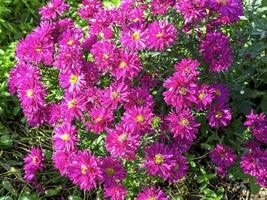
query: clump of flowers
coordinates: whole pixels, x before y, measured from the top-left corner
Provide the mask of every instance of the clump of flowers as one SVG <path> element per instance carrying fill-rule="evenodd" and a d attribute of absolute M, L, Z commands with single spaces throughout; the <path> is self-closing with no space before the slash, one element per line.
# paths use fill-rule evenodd
<path fill-rule="evenodd" d="M 82 190 L 90 190 L 103 186 L 103 196 L 115 200 L 128 198 L 147 199 L 168 199 L 167 195 L 158 187 L 158 183 L 175 183 L 183 180 L 188 170 L 186 153 L 197 139 L 203 124 L 208 124 L 211 131 L 220 131 L 231 123 L 232 111 L 229 102 L 229 91 L 224 83 L 211 81 L 215 73 L 226 72 L 233 62 L 233 53 L 230 42 L 230 36 L 223 33 L 223 25 L 229 25 L 238 21 L 243 12 L 241 0 L 218 1 L 188 0 L 182 1 L 162 0 L 122 1 L 120 6 L 106 9 L 99 0 L 83 0 L 77 9 L 78 15 L 86 23 L 79 23 L 71 18 L 73 9 L 63 0 L 52 0 L 40 9 L 41 24 L 18 43 L 16 51 L 17 65 L 10 71 L 9 84 L 10 93 L 18 96 L 24 114 L 30 126 L 35 127 L 46 125 L 53 127 L 53 154 L 52 158 L 54 167 Z M 228 168 L 235 162 L 236 156 L 231 148 L 220 144 L 210 153 L 211 160 L 216 164 L 218 173 L 222 176 L 226 176 Z M 34 149 L 25 159 L 25 179 L 30 182 L 43 167 L 42 162 L 43 158 L 39 149 Z M 259 142 L 266 143 L 266 116 L 251 114 L 246 124 Z M 262 186 L 266 179 L 266 174 L 263 166 L 246 168 L 244 162 L 259 163 L 250 158 L 250 152 L 244 155 L 242 163 L 245 172 L 257 177 Z M 191 34 L 199 41 L 194 47 L 197 53 L 193 54 L 189 49 L 180 51 L 182 38 L 190 38 Z M 134 174 L 142 175 L 150 181 L 138 180 L 140 186 L 138 192 L 126 183 L 133 179 Z M 177 23 L 176 19 L 184 19 L 183 23 Z M 80 27 L 76 24 L 87 24 L 86 27 Z"/>

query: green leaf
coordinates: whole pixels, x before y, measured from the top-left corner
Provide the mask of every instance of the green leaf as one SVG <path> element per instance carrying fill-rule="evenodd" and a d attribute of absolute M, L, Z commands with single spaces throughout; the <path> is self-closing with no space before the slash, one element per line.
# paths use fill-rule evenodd
<path fill-rule="evenodd" d="M 13 198 L 9 196 L 3 196 L 5 197 L 0 197 L 0 200 L 13 200 Z"/>
<path fill-rule="evenodd" d="M 259 192 L 260 188 L 261 187 L 254 182 L 250 182 L 249 185 L 250 189 L 253 194 L 257 194 Z"/>
<path fill-rule="evenodd" d="M 2 184 L 5 189 L 14 196 L 18 196 L 16 195 L 18 194 L 16 190 L 10 182 L 6 179 L 2 181 Z"/>
<path fill-rule="evenodd" d="M 70 195 L 69 197 L 68 195 L 68 200 L 82 200 L 82 198 L 78 196 L 74 195 Z"/>

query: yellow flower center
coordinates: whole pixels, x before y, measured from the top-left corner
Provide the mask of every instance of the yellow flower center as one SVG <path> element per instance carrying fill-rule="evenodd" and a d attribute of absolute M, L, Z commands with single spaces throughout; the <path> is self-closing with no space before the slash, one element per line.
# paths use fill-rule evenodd
<path fill-rule="evenodd" d="M 37 53 L 39 53 L 43 50 L 39 47 L 35 49 Z"/>
<path fill-rule="evenodd" d="M 156 36 L 158 38 L 160 38 L 164 35 L 162 33 L 158 33 Z"/>
<path fill-rule="evenodd" d="M 224 5 L 224 6 L 228 4 L 228 0 L 217 0 L 217 3 Z"/>
<path fill-rule="evenodd" d="M 218 88 L 218 90 L 216 90 L 215 95 L 217 96 L 221 96 L 221 92 Z"/>
<path fill-rule="evenodd" d="M 71 84 L 74 84 L 78 82 L 78 76 L 73 74 L 71 74 L 69 81 Z"/>
<path fill-rule="evenodd" d="M 72 99 L 72 100 L 68 102 L 68 109 L 71 109 L 76 106 L 77 102 L 77 100 L 76 99 Z"/>
<path fill-rule="evenodd" d="M 138 106 L 139 105 L 143 105 L 144 104 L 144 100 L 142 98 L 138 98 L 137 101 Z"/>
<path fill-rule="evenodd" d="M 32 163 L 35 164 L 36 164 L 37 160 L 38 160 L 37 156 L 33 156 L 32 159 Z"/>
<path fill-rule="evenodd" d="M 116 91 L 113 91 L 111 94 L 111 96 L 113 99 L 118 98 L 120 94 Z"/>
<path fill-rule="evenodd" d="M 201 92 L 198 97 L 201 101 L 205 96 L 205 93 L 203 92 Z"/>
<path fill-rule="evenodd" d="M 138 115 L 136 116 L 136 120 L 138 123 L 142 123 L 144 120 L 144 116 L 142 115 Z"/>
<path fill-rule="evenodd" d="M 109 57 L 110 56 L 106 53 L 104 53 L 103 56 L 104 59 L 108 59 Z"/>
<path fill-rule="evenodd" d="M 102 121 L 103 119 L 103 118 L 99 116 L 100 117 L 98 117 L 94 120 L 98 123 Z"/>
<path fill-rule="evenodd" d="M 118 141 L 122 143 L 123 142 L 127 140 L 127 138 L 128 138 L 126 133 L 124 133 L 120 135 L 119 134 Z"/>
<path fill-rule="evenodd" d="M 119 65 L 120 68 L 123 69 L 127 66 L 126 62 L 122 61 L 121 62 Z"/>
<path fill-rule="evenodd" d="M 154 162 L 159 165 L 160 164 L 164 162 L 164 158 L 163 158 L 162 154 L 156 154 L 154 158 Z"/>
<path fill-rule="evenodd" d="M 69 135 L 67 134 L 63 134 L 61 137 L 62 140 L 67 141 L 69 140 Z"/>
<path fill-rule="evenodd" d="M 107 167 L 106 172 L 108 176 L 113 176 L 115 172 L 116 171 L 112 168 L 108 168 Z"/>
<path fill-rule="evenodd" d="M 183 87 L 179 90 L 179 94 L 182 95 L 186 95 L 187 91 L 187 89 Z"/>
<path fill-rule="evenodd" d="M 82 166 L 81 164 L 81 172 L 84 176 L 87 172 L 88 168 L 87 166 L 83 164 Z"/>
<path fill-rule="evenodd" d="M 70 38 L 67 43 L 69 46 L 73 45 L 73 40 Z"/>
<path fill-rule="evenodd" d="M 147 199 L 149 200 L 157 200 L 156 197 L 152 196 Z"/>
<path fill-rule="evenodd" d="M 134 22 L 138 22 L 139 20 L 139 18 L 136 18 L 132 21 Z"/>
<path fill-rule="evenodd" d="M 140 40 L 140 36 L 138 32 L 136 30 L 133 34 L 133 38 L 135 42 L 136 41 Z"/>
<path fill-rule="evenodd" d="M 189 123 L 188 119 L 181 119 L 180 124 L 184 126 L 188 126 L 189 124 Z"/>
<path fill-rule="evenodd" d="M 222 117 L 222 112 L 221 111 L 217 111 L 215 117 L 219 119 Z"/>
<path fill-rule="evenodd" d="M 26 92 L 27 97 L 32 98 L 34 93 L 32 89 L 28 89 Z"/>

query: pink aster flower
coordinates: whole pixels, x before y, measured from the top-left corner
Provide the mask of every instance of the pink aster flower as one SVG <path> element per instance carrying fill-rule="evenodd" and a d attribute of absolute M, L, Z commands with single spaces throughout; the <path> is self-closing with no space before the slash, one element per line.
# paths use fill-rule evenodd
<path fill-rule="evenodd" d="M 101 180 L 102 178 L 102 174 L 101 169 L 99 166 L 99 162 L 95 156 L 91 155 L 91 153 L 87 151 L 78 151 L 77 153 L 71 154 L 71 156 L 69 159 L 69 164 L 67 170 L 67 175 L 71 180 L 74 184 L 78 185 L 81 189 L 86 190 L 90 190 L 96 188 L 97 182 Z"/>
<path fill-rule="evenodd" d="M 181 154 L 189 150 L 193 142 L 192 140 L 186 138 L 186 137 L 183 138 L 179 137 L 175 137 L 177 138 L 173 138 L 172 142 L 169 144 L 170 148 L 174 149 L 175 151 L 176 152 Z"/>
<path fill-rule="evenodd" d="M 82 53 L 80 49 L 80 48 L 72 46 L 62 46 L 59 50 L 56 59 L 54 63 L 54 66 L 62 71 L 74 70 L 81 69 L 82 63 Z"/>
<path fill-rule="evenodd" d="M 89 112 L 89 114 L 91 118 L 91 122 L 92 123 L 88 124 L 87 128 L 91 129 L 94 133 L 99 134 L 103 131 L 106 130 L 113 120 L 113 116 L 112 109 L 109 107 L 101 106 L 94 106 Z"/>
<path fill-rule="evenodd" d="M 53 164 L 56 169 L 58 169 L 62 177 L 63 176 L 67 174 L 67 170 L 69 162 L 69 158 L 72 156 L 70 155 L 74 152 L 70 152 L 64 151 L 65 152 L 57 151 L 59 152 L 54 152 L 53 155 L 52 160 L 53 158 Z"/>
<path fill-rule="evenodd" d="M 111 11 L 112 10 L 102 9 L 100 10 L 94 14 L 93 18 L 90 19 L 89 22 L 90 27 L 89 32 L 90 34 L 94 34 L 98 35 L 103 34 L 106 30 L 111 29 L 111 28 L 113 24 L 113 17 Z"/>
<path fill-rule="evenodd" d="M 126 50 L 120 50 L 118 58 L 117 57 L 118 61 L 115 66 L 111 69 L 111 73 L 117 80 L 120 79 L 126 79 L 126 78 L 131 80 L 138 75 L 142 68 L 142 64 L 137 53 L 125 51 Z"/>
<path fill-rule="evenodd" d="M 266 172 L 267 174 L 267 150 L 255 149 L 250 151 L 249 151 L 242 156 L 241 159 L 240 165 L 244 173 L 249 175 L 252 176 L 256 177 L 257 182 L 263 186 L 264 187 L 266 187 L 267 179 Z"/>
<path fill-rule="evenodd" d="M 43 124 L 44 124 L 45 120 L 45 117 L 43 109 L 45 108 L 40 108 L 40 109 L 35 111 L 23 110 L 25 116 L 27 120 L 28 125 L 33 127 L 37 127 Z"/>
<path fill-rule="evenodd" d="M 144 132 L 142 131 L 148 130 L 150 129 L 152 120 L 153 114 L 150 108 L 144 107 L 140 107 L 134 106 L 126 111 L 122 117 L 122 123 L 126 124 L 125 125 L 130 127 L 137 131 Z"/>
<path fill-rule="evenodd" d="M 153 49 L 157 51 L 161 51 L 165 49 L 166 48 L 168 48 L 175 43 L 178 35 L 178 32 L 174 25 L 171 23 L 167 23 L 169 22 L 163 20 L 161 21 L 155 21 L 148 25 L 148 27 L 146 31 L 146 43 L 149 49 Z"/>
<path fill-rule="evenodd" d="M 36 179 L 36 176 L 37 172 L 43 170 L 43 161 L 44 159 L 42 151 L 39 147 L 35 147 L 37 148 L 32 148 L 29 153 L 24 159 L 24 167 L 23 165 L 24 173 L 24 178 L 27 182 L 31 182 L 35 180 L 33 179 Z"/>
<path fill-rule="evenodd" d="M 133 88 L 127 97 L 127 103 L 126 101 L 123 105 L 126 111 L 127 110 L 133 108 L 134 106 L 139 107 L 144 107 L 152 109 L 154 104 L 153 98 L 149 93 L 148 91 L 142 88 L 138 87 L 137 88 Z"/>
<path fill-rule="evenodd" d="M 144 162 L 142 166 L 147 169 L 148 174 L 150 174 L 154 176 L 158 175 L 159 176 L 165 180 L 169 178 L 172 174 L 172 170 L 176 165 L 176 158 L 173 150 L 163 144 L 157 143 L 150 146 L 146 147 L 144 151 L 146 156 L 144 160 Z"/>
<path fill-rule="evenodd" d="M 85 111 L 85 107 L 87 102 L 86 97 L 84 94 L 80 93 L 65 93 L 64 101 L 61 106 L 62 106 L 62 114 L 67 121 L 70 122 L 75 118 L 77 119 L 81 119 L 79 118 L 84 114 L 81 112 Z"/>
<path fill-rule="evenodd" d="M 45 116 L 45 121 L 50 125 L 55 125 L 61 120 L 62 120 L 61 112 L 61 108 L 60 104 L 52 103 L 53 104 L 48 104 L 45 108 L 44 112 Z"/>
<path fill-rule="evenodd" d="M 44 107 L 46 103 L 45 104 L 45 99 L 46 93 L 44 87 L 40 82 L 40 81 L 30 79 L 30 77 L 27 78 L 29 79 L 26 79 L 19 85 L 18 90 L 18 96 L 22 106 L 23 110 L 30 112 L 35 112 Z"/>
<path fill-rule="evenodd" d="M 139 193 L 136 200 L 154 200 L 152 199 L 161 200 L 168 200 L 167 196 L 161 189 L 156 187 L 157 186 L 152 186 L 151 188 L 147 188 L 143 190 L 143 191 Z"/>
<path fill-rule="evenodd" d="M 58 126 L 54 128 L 53 145 L 55 151 L 72 151 L 76 150 L 76 146 L 77 138 L 76 133 L 77 135 L 77 131 L 75 127 L 68 123 L 64 123 L 63 125 Z"/>
<path fill-rule="evenodd" d="M 236 159 L 236 155 L 232 149 L 222 144 L 217 144 L 215 148 L 209 154 L 212 161 L 217 167 L 217 172 L 218 172 L 220 176 L 224 177 L 226 174 L 229 167 L 232 166 Z"/>
<path fill-rule="evenodd" d="M 166 13 L 167 13 L 168 9 L 172 7 L 173 6 L 174 6 L 175 1 L 173 0 L 152 0 L 151 7 L 152 5 L 152 13 L 155 15 L 160 14 L 158 15 L 162 15 Z"/>
<path fill-rule="evenodd" d="M 146 71 L 140 79 L 140 83 L 142 83 L 141 87 L 146 90 L 149 91 L 153 88 L 159 85 L 159 81 L 151 74 L 147 72 Z"/>
<path fill-rule="evenodd" d="M 200 53 L 201 53 L 203 57 L 205 62 L 209 65 L 209 70 L 215 72 L 219 72 L 227 70 L 229 68 L 233 61 L 232 54 L 232 50 L 229 43 L 229 37 L 224 34 L 224 33 L 217 31 L 215 32 L 209 32 L 201 42 L 200 49 Z"/>
<path fill-rule="evenodd" d="M 144 11 L 142 8 L 138 7 L 139 8 L 134 8 L 130 9 L 130 11 L 126 13 L 127 17 L 128 20 L 129 18 L 130 22 L 131 23 L 144 23 L 146 19 L 145 20 Z"/>
<path fill-rule="evenodd" d="M 243 8 L 242 1 L 240 0 L 210 0 L 209 2 L 209 6 L 213 9 L 218 12 L 223 19 L 220 20 L 222 20 L 231 23 L 238 21 L 240 16 L 241 16 L 245 13 L 243 13 Z"/>
<path fill-rule="evenodd" d="M 50 0 L 45 6 L 41 8 L 39 12 L 41 15 L 41 19 L 44 20 L 51 19 L 55 19 L 58 15 L 62 15 L 64 11 L 68 9 L 69 7 L 70 6 L 63 1 L 65 0 Z"/>
<path fill-rule="evenodd" d="M 54 22 L 55 29 L 54 31 L 54 35 L 55 33 L 57 40 L 59 36 L 64 32 L 69 29 L 71 29 L 75 28 L 74 22 L 73 20 L 69 18 L 64 18 L 66 19 L 59 19 L 58 21 Z"/>
<path fill-rule="evenodd" d="M 76 70 L 68 70 L 65 72 L 61 71 L 59 75 L 59 84 L 63 89 L 67 89 L 70 93 L 77 92 L 81 92 L 86 86 L 86 78 L 84 73 L 75 71 Z"/>
<path fill-rule="evenodd" d="M 207 118 L 211 127 L 217 127 L 215 128 L 222 127 L 226 127 L 230 122 L 232 118 L 232 115 L 230 107 L 226 104 L 225 105 L 217 103 L 211 106 L 210 110 L 207 115 Z"/>
<path fill-rule="evenodd" d="M 116 157 L 120 157 L 126 159 L 134 160 L 135 159 L 135 155 L 140 143 L 140 135 L 135 131 L 131 128 L 126 126 L 123 124 L 120 124 L 116 125 L 115 129 L 109 129 L 107 130 L 106 143 L 106 148 L 112 156 Z"/>
<path fill-rule="evenodd" d="M 89 35 L 89 36 L 85 38 L 81 46 L 84 50 L 90 51 L 92 47 L 97 41 L 97 36 L 93 34 L 94 35 Z"/>
<path fill-rule="evenodd" d="M 175 138 L 178 137 L 182 139 L 186 138 L 185 139 L 187 140 L 192 141 L 196 138 L 196 135 L 198 131 L 197 127 L 201 125 L 200 124 L 195 122 L 195 118 L 192 114 L 191 110 L 186 108 L 182 110 L 176 109 L 176 111 L 174 111 L 170 112 L 167 118 L 167 120 L 169 123 L 170 129 Z"/>
<path fill-rule="evenodd" d="M 185 24 L 190 24 L 195 23 L 205 18 L 206 14 L 206 0 L 178 0 L 176 3 L 175 7 L 183 16 L 185 20 Z"/>
<path fill-rule="evenodd" d="M 122 32 L 121 33 L 120 41 L 123 47 L 124 47 L 130 50 L 141 50 L 145 48 L 146 46 L 145 42 L 146 42 L 144 31 L 145 31 L 145 26 L 142 24 L 137 23 L 139 24 L 134 23 L 124 28 Z"/>
<path fill-rule="evenodd" d="M 112 109 L 116 109 L 119 103 L 122 103 L 127 101 L 127 97 L 129 92 L 128 86 L 126 83 L 122 82 L 115 82 L 111 84 L 104 92 L 102 99 L 103 104 L 107 106 L 111 106 Z"/>
<path fill-rule="evenodd" d="M 259 141 L 263 143 L 267 144 L 267 118 L 265 114 L 264 113 L 258 114 L 254 114 L 253 111 L 248 115 L 247 116 L 247 121 L 243 124 L 246 125 L 252 132 L 254 137 Z"/>
<path fill-rule="evenodd" d="M 196 110 L 201 111 L 207 109 L 212 103 L 214 99 L 215 95 L 215 90 L 211 87 L 205 84 L 203 84 L 198 88 L 197 95 L 196 108 Z"/>
<path fill-rule="evenodd" d="M 92 18 L 94 14 L 98 12 L 101 8 L 102 6 L 102 4 L 100 0 L 83 0 L 82 3 L 82 5 L 80 9 L 79 10 L 79 16 L 80 14 L 81 18 L 88 19 Z"/>
<path fill-rule="evenodd" d="M 79 28 L 70 28 L 68 29 L 67 29 L 60 34 L 60 37 L 58 43 L 61 46 L 79 46 L 80 44 L 80 40 L 82 39 L 83 35 L 83 30 Z"/>
<path fill-rule="evenodd" d="M 118 182 L 123 180 L 125 178 L 126 174 L 126 173 L 125 169 L 124 169 L 121 161 L 113 158 L 111 157 L 103 157 L 105 158 L 101 159 L 101 164 L 100 166 L 102 170 L 104 185 L 105 183 L 105 187 L 108 187 L 114 185 Z"/>
<path fill-rule="evenodd" d="M 51 65 L 53 63 L 54 45 L 51 34 L 52 33 L 53 25 L 50 23 L 45 22 L 32 33 L 27 35 L 27 37 L 23 40 L 21 40 L 17 46 L 16 51 L 16 55 L 20 60 L 24 60 L 31 63 L 38 64 L 42 62 L 47 65 Z"/>
<path fill-rule="evenodd" d="M 229 89 L 225 86 L 227 85 L 221 84 L 214 84 L 210 86 L 215 90 L 215 100 L 217 103 L 224 104 L 228 102 L 229 97 L 230 93 L 229 95 Z"/>
<path fill-rule="evenodd" d="M 186 58 L 184 59 L 183 59 L 174 65 L 176 70 L 176 72 L 181 73 L 188 79 L 192 80 L 196 80 L 196 79 L 200 73 L 197 69 L 200 65 L 200 63 L 196 60 L 194 60 L 190 58 Z"/>
<path fill-rule="evenodd" d="M 185 106 L 189 107 L 193 104 L 192 103 L 196 102 L 196 95 L 197 85 L 189 79 L 181 74 L 180 72 L 176 72 L 164 82 L 163 86 L 168 89 L 168 90 L 163 93 L 164 99 L 167 104 L 170 105 L 174 106 L 178 108 L 187 107 Z"/>
<path fill-rule="evenodd" d="M 107 187 L 105 187 L 104 194 L 105 197 L 109 197 L 110 199 L 111 200 L 123 200 L 125 199 L 127 195 L 127 191 L 124 186 L 117 184 Z"/>
<path fill-rule="evenodd" d="M 97 66 L 105 73 L 106 73 L 108 69 L 109 69 L 114 65 L 116 60 L 117 60 L 117 51 L 114 43 L 106 41 L 100 41 L 98 42 L 92 46 L 91 52 L 93 55 Z"/>
<path fill-rule="evenodd" d="M 176 156 L 176 165 L 172 168 L 172 172 L 170 173 L 172 173 L 168 180 L 173 183 L 178 182 L 181 178 L 185 176 L 188 170 L 187 161 L 185 157 L 179 154 L 174 155 Z"/>

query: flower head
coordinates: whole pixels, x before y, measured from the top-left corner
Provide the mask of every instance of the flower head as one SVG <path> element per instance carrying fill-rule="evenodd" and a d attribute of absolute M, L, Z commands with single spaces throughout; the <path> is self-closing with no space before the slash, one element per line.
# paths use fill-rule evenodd
<path fill-rule="evenodd" d="M 39 12 L 41 15 L 41 19 L 45 20 L 50 19 L 55 19 L 58 15 L 62 15 L 64 11 L 68 9 L 69 7 L 70 6 L 63 1 L 65 0 L 50 0 L 45 6 L 41 8 Z"/>
<path fill-rule="evenodd" d="M 211 127 L 217 127 L 215 128 L 221 127 L 225 127 L 228 125 L 232 118 L 232 115 L 231 110 L 228 105 L 227 105 L 216 103 L 211 106 L 210 110 L 207 115 L 207 118 Z"/>
<path fill-rule="evenodd" d="M 192 141 L 196 138 L 196 134 L 198 131 L 197 127 L 201 124 L 196 123 L 195 121 L 195 117 L 192 115 L 191 110 L 187 109 L 182 109 L 184 110 L 179 110 L 173 111 L 168 115 L 167 120 L 169 123 L 170 129 L 175 138 L 177 137 L 182 139 L 186 139 L 187 140 Z"/>
<path fill-rule="evenodd" d="M 174 151 L 163 144 L 157 143 L 152 145 L 145 148 L 145 154 L 146 156 L 144 160 L 143 167 L 146 168 L 148 173 L 154 176 L 158 175 L 159 176 L 165 180 L 169 178 L 171 176 L 173 167 L 175 167 L 176 163 L 176 159 L 174 153 Z"/>
<path fill-rule="evenodd" d="M 74 184 L 78 185 L 81 189 L 86 190 L 90 190 L 96 187 L 97 181 L 101 180 L 102 178 L 102 174 L 101 169 L 99 166 L 99 162 L 96 157 L 92 156 L 90 152 L 86 151 L 78 151 L 77 153 L 71 154 L 71 156 L 69 159 L 69 164 L 67 170 L 67 176 L 72 180 Z"/>
<path fill-rule="evenodd" d="M 161 200 L 168 200 L 167 195 L 161 190 L 155 186 L 150 187 L 152 188 L 147 188 L 143 190 L 143 191 L 138 194 L 137 199 L 138 200 L 158 200 L 156 199 Z"/>
<path fill-rule="evenodd" d="M 119 160 L 115 159 L 111 157 L 106 157 L 102 159 L 101 160 L 101 164 L 100 166 L 102 170 L 104 185 L 105 183 L 105 187 L 111 186 L 124 179 L 126 175 L 126 172 L 122 165 L 122 162 Z"/>
<path fill-rule="evenodd" d="M 218 72 L 227 70 L 229 68 L 233 61 L 232 54 L 232 50 L 229 43 L 229 39 L 224 33 L 217 31 L 215 32 L 211 32 L 207 33 L 206 37 L 202 40 L 200 47 L 200 52 L 202 55 L 206 63 L 209 64 L 209 70 L 214 72 Z"/>
<path fill-rule="evenodd" d="M 220 176 L 224 177 L 229 167 L 232 166 L 236 159 L 236 155 L 232 149 L 222 144 L 217 144 L 217 145 L 210 153 L 210 157 L 212 161 L 217 167 L 217 172 L 218 172 Z"/>
<path fill-rule="evenodd" d="M 120 157 L 126 159 L 134 160 L 135 158 L 135 154 L 139 146 L 140 142 L 140 136 L 136 131 L 131 128 L 126 126 L 123 124 L 119 124 L 117 125 L 116 125 L 115 129 L 108 129 L 108 133 L 106 137 L 106 147 L 110 154 L 115 157 Z"/>
<path fill-rule="evenodd" d="M 54 131 L 53 142 L 54 149 L 57 151 L 72 151 L 76 150 L 76 144 L 77 140 L 76 131 L 75 127 L 68 123 L 63 123 L 65 124 L 55 127 Z"/>
<path fill-rule="evenodd" d="M 156 21 L 149 24 L 149 25 L 146 31 L 146 43 L 149 49 L 152 49 L 157 51 L 161 51 L 165 49 L 166 48 L 168 48 L 175 43 L 178 34 L 177 30 L 173 24 L 169 23 L 166 21 Z"/>
<path fill-rule="evenodd" d="M 42 151 L 39 147 L 35 147 L 37 148 L 32 148 L 29 153 L 24 159 L 24 167 L 23 165 L 24 173 L 24 179 L 28 182 L 34 181 L 35 178 L 36 180 L 36 176 L 37 172 L 42 170 L 44 166 L 43 165 L 43 161 L 44 159 Z"/>

